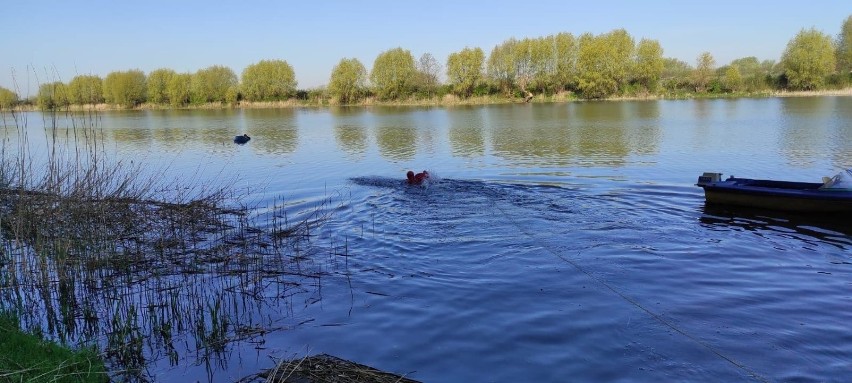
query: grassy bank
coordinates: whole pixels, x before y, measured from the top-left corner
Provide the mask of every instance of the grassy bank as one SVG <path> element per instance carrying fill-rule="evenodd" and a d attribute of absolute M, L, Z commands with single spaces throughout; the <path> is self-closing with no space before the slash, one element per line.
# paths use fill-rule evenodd
<path fill-rule="evenodd" d="M 241 101 L 234 103 L 212 103 L 177 106 L 162 104 L 145 103 L 130 109 L 139 110 L 162 110 L 179 109 L 198 110 L 221 109 L 265 109 L 311 107 L 356 106 L 446 106 L 491 105 L 517 103 L 525 103 L 523 97 L 509 97 L 496 95 L 476 96 L 461 98 L 452 94 L 423 98 L 412 97 L 405 99 L 384 101 L 369 97 L 355 103 L 343 105 L 329 99 L 291 99 L 279 101 L 267 101 L 259 102 Z M 645 94 L 622 96 L 616 96 L 594 101 L 668 100 L 697 99 L 719 99 L 769 97 L 809 97 L 832 96 L 852 96 L 852 87 L 842 89 L 811 91 L 776 91 L 725 93 L 706 93 L 678 92 L 659 94 Z M 539 103 L 580 102 L 586 101 L 569 92 L 562 92 L 552 95 L 538 94 L 528 102 Z M 118 105 L 104 104 L 89 104 L 87 105 L 70 105 L 62 109 L 72 111 L 94 111 L 127 110 L 127 108 Z M 38 111 L 38 107 L 34 105 L 20 105 L 15 108 L 16 111 Z"/>
<path fill-rule="evenodd" d="M 81 348 L 76 350 L 46 341 L 37 336 L 25 333 L 19 328 L 17 320 L 10 314 L 0 314 L 0 382 L 106 382 L 108 379 L 103 362 L 92 348 Z"/>

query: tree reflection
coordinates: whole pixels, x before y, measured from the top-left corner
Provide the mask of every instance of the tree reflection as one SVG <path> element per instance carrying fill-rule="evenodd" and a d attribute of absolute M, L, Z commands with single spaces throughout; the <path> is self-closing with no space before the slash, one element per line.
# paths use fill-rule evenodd
<path fill-rule="evenodd" d="M 295 152 L 298 146 L 299 135 L 296 110 L 289 108 L 279 108 L 275 109 L 248 109 L 243 111 L 242 120 L 245 132 L 256 139 L 251 140 L 251 146 L 258 151 L 271 154 L 289 154 Z"/>
<path fill-rule="evenodd" d="M 622 166 L 631 153 L 656 153 L 659 140 L 658 128 L 655 121 L 648 122 L 658 112 L 655 105 L 637 106 L 622 102 L 589 102 L 569 104 L 561 108 L 548 105 L 533 105 L 528 112 L 517 113 L 513 110 L 503 119 L 493 120 L 493 147 L 497 154 L 523 166 Z"/>
<path fill-rule="evenodd" d="M 833 166 L 837 168 L 852 168 L 852 138 L 852 99 L 849 97 L 835 97 L 833 99 L 836 104 L 834 109 L 842 117 L 833 119 L 833 126 L 831 139 L 831 156 Z"/>
<path fill-rule="evenodd" d="M 451 147 L 452 155 L 462 157 L 472 157 L 483 156 L 485 153 L 485 140 L 483 134 L 484 121 L 482 115 L 484 109 L 480 107 L 460 107 L 455 109 L 449 114 L 450 122 L 448 137 Z"/>
<path fill-rule="evenodd" d="M 781 119 L 780 146 L 781 153 L 785 156 L 789 165 L 797 167 L 809 167 L 814 165 L 818 159 L 823 158 L 831 151 L 833 146 L 828 143 L 831 136 L 828 131 L 827 119 L 831 114 L 832 103 L 830 98 L 822 97 L 786 97 L 780 99 L 780 104 L 785 117 Z"/>
<path fill-rule="evenodd" d="M 368 144 L 366 128 L 362 126 L 342 125 L 337 125 L 334 129 L 336 141 L 339 147 L 350 155 L 360 158 L 364 156 L 368 148 Z"/>

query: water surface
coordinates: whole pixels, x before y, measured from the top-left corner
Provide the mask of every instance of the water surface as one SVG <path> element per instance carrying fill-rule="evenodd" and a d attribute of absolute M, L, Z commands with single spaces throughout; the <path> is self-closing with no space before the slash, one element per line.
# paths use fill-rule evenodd
<path fill-rule="evenodd" d="M 152 341 L 145 345 L 149 375 L 158 381 L 233 381 L 274 365 L 275 358 L 327 353 L 427 382 L 516 381 L 846 381 L 852 368 L 852 229 L 847 221 L 705 206 L 702 191 L 693 183 L 706 170 L 744 177 L 814 181 L 852 165 L 852 97 L 815 97 L 723 100 L 600 102 L 436 108 L 364 108 L 109 112 L 97 116 L 109 149 L 119 158 L 145 162 L 150 171 L 201 183 L 234 182 L 259 215 L 284 197 L 291 215 L 308 214 L 320 205 L 331 210 L 330 218 L 312 238 L 312 256 L 327 274 L 282 293 L 282 285 L 257 283 L 255 299 L 233 306 L 229 342 L 213 356 L 199 352 L 188 329 L 173 350 Z M 402 183 L 408 169 L 431 171 L 434 180 L 421 188 Z M 28 115 L 30 139 L 37 147 L 42 117 Z M 253 138 L 247 145 L 233 145 L 233 136 L 245 133 Z M 226 283 L 204 297 L 228 296 Z M 7 127 L 7 145 L 14 145 L 20 135 Z M 242 337 L 246 328 L 263 329 Z"/>

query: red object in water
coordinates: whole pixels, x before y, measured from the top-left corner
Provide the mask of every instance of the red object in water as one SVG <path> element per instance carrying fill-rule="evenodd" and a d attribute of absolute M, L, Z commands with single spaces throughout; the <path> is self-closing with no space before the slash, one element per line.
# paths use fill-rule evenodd
<path fill-rule="evenodd" d="M 415 174 L 413 171 L 407 171 L 407 180 L 408 184 L 413 185 L 419 185 L 429 178 L 429 173 L 424 170 L 423 172 Z"/>

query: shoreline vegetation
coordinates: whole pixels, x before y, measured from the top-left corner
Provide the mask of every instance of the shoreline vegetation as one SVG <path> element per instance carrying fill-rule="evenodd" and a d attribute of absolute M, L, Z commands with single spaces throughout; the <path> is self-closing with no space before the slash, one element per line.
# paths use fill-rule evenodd
<path fill-rule="evenodd" d="M 299 87 L 293 67 L 284 59 L 264 59 L 247 66 L 239 74 L 227 66 L 214 65 L 189 73 L 181 73 L 169 68 L 159 68 L 146 73 L 139 69 L 112 71 L 103 78 L 93 74 L 78 75 L 65 83 L 55 71 L 40 77 L 36 68 L 27 68 L 39 85 L 36 94 L 27 94 L 23 100 L 15 90 L 0 88 L 0 110 L 64 110 L 68 107 L 82 110 L 143 109 L 269 108 L 335 106 L 440 106 L 593 100 L 675 99 L 792 96 L 847 94 L 852 82 L 852 15 L 843 20 L 840 33 L 835 37 L 813 28 L 802 29 L 790 39 L 779 60 L 760 60 L 754 56 L 736 58 L 727 63 L 718 63 L 710 52 L 701 52 L 692 64 L 666 55 L 659 41 L 648 38 L 635 39 L 624 28 L 598 34 L 561 32 L 544 36 L 507 39 L 487 51 L 479 47 L 469 47 L 449 53 L 443 62 L 427 52 L 416 59 L 408 49 L 397 47 L 378 53 L 370 68 L 356 58 L 342 58 L 330 73 L 327 84 L 307 89 Z"/>
<path fill-rule="evenodd" d="M 106 103 L 63 106 L 62 111 L 109 111 L 132 110 L 203 110 L 226 109 L 266 109 L 342 107 L 388 107 L 429 106 L 442 107 L 534 103 L 602 102 L 707 99 L 757 98 L 790 97 L 852 96 L 852 86 L 840 89 L 834 89 L 799 91 L 775 91 L 729 94 L 703 94 L 624 96 L 593 100 L 583 99 L 567 93 L 535 96 L 527 102 L 522 98 L 512 98 L 493 96 L 474 96 L 464 99 L 449 95 L 424 99 L 411 98 L 406 100 L 383 101 L 367 98 L 356 103 L 342 104 L 325 100 L 304 100 L 290 99 L 282 101 L 257 101 L 215 102 L 177 107 L 165 104 L 144 103 L 130 108 L 115 104 Z M 19 105 L 11 109 L 16 112 L 33 112 L 37 111 L 50 112 L 52 110 L 42 110 L 36 105 Z"/>
<path fill-rule="evenodd" d="M 229 342 L 255 336 L 273 330 L 236 319 L 266 303 L 259 291 L 269 285 L 294 287 L 288 295 L 312 289 L 332 268 L 335 256 L 349 256 L 341 243 L 328 246 L 328 258 L 322 258 L 309 240 L 332 212 L 331 197 L 297 216 L 287 214 L 288 201 L 278 197 L 266 206 L 248 206 L 244 190 L 236 190 L 226 178 L 219 187 L 185 178 L 168 179 L 138 163 L 108 157 L 96 117 L 85 113 L 60 126 L 56 118 L 43 129 L 47 139 L 46 156 L 32 149 L 28 135 L 38 134 L 27 129 L 26 119 L 15 118 L 9 129 L 17 130 L 18 140 L 4 140 L 0 154 L 0 301 L 0 381 L 48 382 L 100 381 L 107 377 L 120 381 L 149 381 L 150 348 L 163 346 L 173 364 L 182 357 L 175 345 L 192 338 L 198 354 L 221 358 Z M 65 351 L 73 345 L 86 346 L 76 351 Z M 94 381 L 81 379 L 93 370 Z M 53 354 L 55 359 L 41 358 L 42 353 Z"/>

